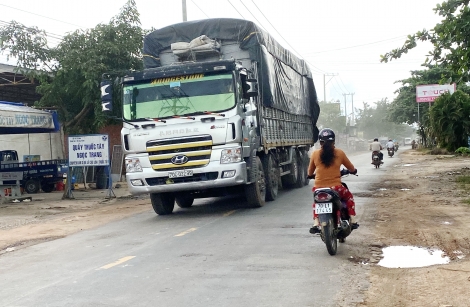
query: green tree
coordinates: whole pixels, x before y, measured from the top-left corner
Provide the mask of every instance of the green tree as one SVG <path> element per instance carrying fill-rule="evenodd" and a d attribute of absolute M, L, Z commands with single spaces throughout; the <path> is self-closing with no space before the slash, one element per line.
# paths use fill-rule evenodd
<path fill-rule="evenodd" d="M 412 35 L 409 35 L 402 47 L 393 50 L 381 56 L 381 61 L 384 62 L 399 58 L 410 50 L 417 46 L 417 41 L 429 41 L 434 45 L 433 49 L 426 58 L 425 63 L 433 62 L 446 68 L 455 73 L 459 78 L 446 79 L 445 82 L 450 83 L 456 80 L 465 81 L 469 81 L 470 49 L 468 45 L 468 39 L 470 36 L 470 9 L 468 5 L 470 0 L 447 0 L 441 4 L 437 4 L 434 11 L 444 18 L 433 29 L 420 31 Z"/>
<path fill-rule="evenodd" d="M 385 136 L 394 139 L 398 139 L 411 135 L 412 128 L 408 125 L 403 123 L 399 124 L 393 122 L 389 120 L 389 114 L 391 105 L 385 98 L 375 103 L 375 107 L 372 107 L 369 103 L 363 102 L 363 109 L 358 109 L 358 115 L 356 120 L 358 131 L 363 131 L 364 138 L 369 139 L 376 137 Z"/>
<path fill-rule="evenodd" d="M 43 95 L 40 101 L 35 104 L 39 107 L 56 107 L 67 134 L 95 132 L 110 120 L 101 113 L 100 92 L 99 85 L 103 72 L 121 72 L 132 69 L 142 69 L 141 52 L 144 32 L 141 27 L 135 0 L 128 0 L 117 15 L 107 24 L 98 24 L 95 28 L 86 30 L 78 30 L 65 36 L 57 46 L 51 48 L 48 44 L 46 32 L 35 27 L 27 27 L 13 21 L 0 29 L 0 52 L 17 59 L 17 66 L 21 68 L 21 72 L 32 78 L 36 78 L 41 82 L 36 91 Z"/>
<path fill-rule="evenodd" d="M 429 117 L 430 119 L 431 135 L 436 137 L 439 145 L 451 151 L 455 151 L 459 147 L 468 147 L 468 136 L 470 136 L 470 96 L 462 91 L 457 91 L 451 95 L 447 94 L 442 95 L 436 99 L 430 110 Z"/>
<path fill-rule="evenodd" d="M 329 128 L 333 129 L 336 133 L 344 133 L 346 128 L 345 117 L 341 115 L 340 103 L 329 102 L 325 103 L 323 101 L 319 103 L 321 112 L 318 121 L 317 126 L 321 129 L 325 128 Z"/>

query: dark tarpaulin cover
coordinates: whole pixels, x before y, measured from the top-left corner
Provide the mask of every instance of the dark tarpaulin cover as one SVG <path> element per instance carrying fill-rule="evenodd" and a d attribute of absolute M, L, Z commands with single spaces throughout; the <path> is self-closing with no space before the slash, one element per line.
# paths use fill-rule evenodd
<path fill-rule="evenodd" d="M 161 66 L 159 56 L 163 50 L 170 48 L 171 44 L 177 42 L 188 42 L 201 35 L 207 35 L 210 39 L 237 41 L 241 50 L 248 50 L 252 59 L 260 63 L 259 72 L 260 93 L 264 106 L 280 109 L 293 114 L 310 114 L 315 126 L 320 112 L 316 93 L 311 73 L 306 63 L 281 46 L 275 39 L 251 21 L 225 18 L 217 18 L 195 21 L 191 21 L 168 26 L 149 33 L 144 39 L 144 68 L 153 68 Z"/>

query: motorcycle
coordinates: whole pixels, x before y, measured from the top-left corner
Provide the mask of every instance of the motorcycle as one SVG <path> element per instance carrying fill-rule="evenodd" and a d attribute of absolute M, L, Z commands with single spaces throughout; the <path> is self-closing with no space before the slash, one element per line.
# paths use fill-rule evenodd
<path fill-rule="evenodd" d="M 374 168 L 379 168 L 381 164 L 380 157 L 380 153 L 377 151 L 373 151 L 372 158 L 372 164 L 376 167 Z"/>
<path fill-rule="evenodd" d="M 396 143 L 394 147 L 395 151 L 398 151 L 399 145 L 397 144 Z"/>
<path fill-rule="evenodd" d="M 394 148 L 387 148 L 388 150 L 388 155 L 389 157 L 393 157 L 394 153 Z"/>
<path fill-rule="evenodd" d="M 346 238 L 350 235 L 353 229 L 351 223 L 351 219 L 349 215 L 346 203 L 341 200 L 337 192 L 330 188 L 319 188 L 314 191 L 315 212 L 318 214 L 321 230 L 320 235 L 323 242 L 325 243 L 328 253 L 333 256 L 337 253 L 337 247 L 338 239 L 340 243 L 344 243 Z M 346 168 L 341 171 L 341 177 L 350 174 L 350 173 Z M 346 184 L 342 182 L 343 186 L 348 188 Z"/>

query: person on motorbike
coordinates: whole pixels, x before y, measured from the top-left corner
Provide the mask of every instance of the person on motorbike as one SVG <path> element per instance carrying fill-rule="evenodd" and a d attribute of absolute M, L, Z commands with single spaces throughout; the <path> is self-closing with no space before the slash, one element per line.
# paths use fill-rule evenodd
<path fill-rule="evenodd" d="M 386 145 L 387 149 L 391 149 L 390 148 L 394 149 L 395 145 L 394 143 L 390 138 Z"/>
<path fill-rule="evenodd" d="M 370 148 L 372 151 L 372 158 L 373 160 L 374 152 L 378 152 L 380 159 L 382 165 L 383 163 L 383 154 L 381 151 L 383 148 L 379 141 L 378 142 L 378 138 L 374 138 L 373 144 L 372 142 Z M 374 164 L 373 162 L 370 164 Z"/>
<path fill-rule="evenodd" d="M 359 226 L 355 220 L 356 213 L 355 210 L 355 204 L 352 193 L 346 187 L 342 185 L 340 170 L 341 165 L 343 165 L 349 170 L 351 174 L 357 174 L 357 170 L 342 150 L 338 148 L 335 148 L 335 132 L 327 127 L 319 132 L 319 140 L 321 148 L 312 153 L 308 169 L 308 177 L 312 178 L 315 173 L 315 182 L 312 191 L 318 188 L 331 188 L 338 192 L 341 199 L 346 203 L 351 220 L 351 225 L 353 229 L 357 229 Z M 314 223 L 312 228 L 310 229 L 310 233 L 320 233 L 319 220 L 314 209 Z"/>

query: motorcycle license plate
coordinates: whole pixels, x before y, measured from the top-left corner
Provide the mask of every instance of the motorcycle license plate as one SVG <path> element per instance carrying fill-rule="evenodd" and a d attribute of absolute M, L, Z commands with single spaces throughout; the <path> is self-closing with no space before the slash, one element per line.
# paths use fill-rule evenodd
<path fill-rule="evenodd" d="M 376 156 L 373 156 L 374 159 L 378 159 L 380 157 Z"/>
<path fill-rule="evenodd" d="M 178 171 L 168 172 L 168 177 L 171 178 L 188 177 L 193 176 L 193 170 L 182 170 Z"/>
<path fill-rule="evenodd" d="M 333 211 L 333 205 L 330 201 L 329 203 L 315 203 L 315 213 L 318 214 L 332 213 Z"/>

